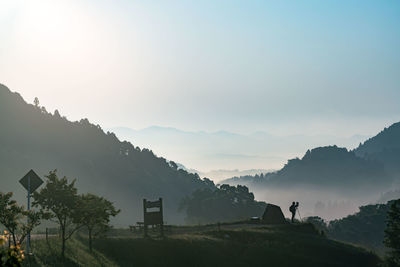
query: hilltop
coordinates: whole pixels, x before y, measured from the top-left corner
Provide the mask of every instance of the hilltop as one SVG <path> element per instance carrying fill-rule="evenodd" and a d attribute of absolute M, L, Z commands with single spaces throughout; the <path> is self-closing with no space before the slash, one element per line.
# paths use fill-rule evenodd
<path fill-rule="evenodd" d="M 359 145 L 359 146 L 355 151 L 356 155 L 366 158 L 371 159 L 377 160 L 385 164 L 385 169 L 396 178 L 400 179 L 400 122 L 391 125 L 390 127 L 386 128 L 378 134 Z"/>
<path fill-rule="evenodd" d="M 348 150 L 335 145 L 315 148 L 307 151 L 301 159 L 297 158 L 288 160 L 287 164 L 279 171 L 252 176 L 248 175 L 241 177 L 233 177 L 220 182 L 231 184 L 256 184 L 260 186 L 288 186 L 309 185 L 319 187 L 329 187 L 333 188 L 338 187 L 348 188 L 348 186 L 360 186 L 364 191 L 365 187 L 381 193 L 385 189 L 389 189 L 392 182 L 400 179 L 400 121 L 383 130 L 375 136 L 362 143 L 354 150 Z"/>
<path fill-rule="evenodd" d="M 270 187 L 279 187 L 290 188 L 300 186 L 306 186 L 310 188 L 351 190 L 351 192 L 369 190 L 375 191 L 390 186 L 392 180 L 385 172 L 383 163 L 373 159 L 369 159 L 358 157 L 354 151 L 349 151 L 345 148 L 340 148 L 336 146 L 329 146 L 316 148 L 307 151 L 301 159 L 297 158 L 288 160 L 287 164 L 280 171 L 255 176 L 235 177 L 222 182 L 238 184 L 241 183 L 245 184 Z"/>

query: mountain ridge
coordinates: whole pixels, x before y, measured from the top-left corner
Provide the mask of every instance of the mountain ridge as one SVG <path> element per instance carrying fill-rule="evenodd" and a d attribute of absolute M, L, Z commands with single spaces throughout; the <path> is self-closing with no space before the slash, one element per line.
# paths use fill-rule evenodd
<path fill-rule="evenodd" d="M 142 198 L 155 199 L 163 197 L 165 201 L 166 221 L 179 223 L 183 221 L 184 214 L 179 214 L 178 209 L 181 199 L 197 189 L 209 187 L 209 184 L 202 181 L 198 175 L 189 173 L 184 170 L 178 170 L 164 158 L 156 156 L 151 150 L 137 147 L 126 141 L 121 141 L 111 132 L 104 132 L 101 127 L 90 123 L 88 119 L 72 122 L 61 116 L 57 110 L 52 114 L 47 112 L 44 107 L 35 106 L 27 103 L 18 93 L 14 93 L 5 86 L 0 84 L 0 175 L 4 183 L 1 190 L 14 192 L 17 199 L 23 203 L 25 192 L 17 181 L 30 169 L 34 169 L 41 177 L 51 170 L 58 169 L 59 175 L 77 179 L 77 185 L 80 192 L 90 192 L 105 196 L 115 203 L 122 211 L 115 223 L 122 225 L 128 225 L 142 219 Z"/>
<path fill-rule="evenodd" d="M 172 127 L 154 126 L 137 130 L 126 127 L 121 127 L 109 128 L 109 130 L 115 132 L 119 138 L 132 141 L 141 146 L 150 148 L 157 154 L 165 155 L 168 158 L 172 158 L 191 169 L 196 169 L 202 172 L 219 169 L 278 169 L 284 166 L 287 159 L 299 156 L 310 147 L 314 147 L 328 145 L 334 143 L 351 149 L 356 147 L 369 136 L 358 135 L 354 135 L 347 137 L 341 137 L 323 134 L 319 135 L 296 135 L 280 136 L 261 131 L 251 133 L 247 134 L 231 132 L 224 130 L 210 132 L 200 131 L 187 131 Z"/>
<path fill-rule="evenodd" d="M 385 168 L 390 174 L 395 176 L 400 179 L 400 121 L 384 128 L 380 133 L 375 136 L 367 140 L 359 145 L 354 151 L 358 156 L 371 159 L 377 160 L 385 163 Z"/>
<path fill-rule="evenodd" d="M 388 186 L 393 180 L 385 173 L 383 163 L 373 159 L 367 159 L 356 156 L 355 151 L 350 151 L 345 148 L 340 148 L 335 145 L 331 146 L 319 147 L 307 151 L 301 159 L 297 158 L 289 159 L 286 165 L 281 169 L 275 172 L 263 174 L 262 176 L 256 176 L 234 177 L 223 181 L 220 183 L 239 184 L 242 182 L 247 185 L 252 184 L 259 186 L 283 187 L 288 188 L 295 186 L 304 185 L 314 187 L 329 187 L 336 188 L 352 186 L 356 185 L 363 189 L 376 186 Z"/>

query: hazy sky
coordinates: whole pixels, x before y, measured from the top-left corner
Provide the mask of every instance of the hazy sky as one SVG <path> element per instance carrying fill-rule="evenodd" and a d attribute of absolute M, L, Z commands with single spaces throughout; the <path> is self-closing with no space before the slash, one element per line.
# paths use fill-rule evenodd
<path fill-rule="evenodd" d="M 0 0 L 0 82 L 17 91 L 30 103 L 36 95 L 49 110 L 59 109 L 62 114 L 73 120 L 85 117 L 106 127 L 125 126 L 138 129 L 153 125 L 169 126 L 189 130 L 227 130 L 239 132 L 267 131 L 275 134 L 310 133 L 325 133 L 341 135 L 362 134 L 374 134 L 383 127 L 400 119 L 400 1 L 233 1 L 132 1 L 100 0 L 34 1 Z"/>

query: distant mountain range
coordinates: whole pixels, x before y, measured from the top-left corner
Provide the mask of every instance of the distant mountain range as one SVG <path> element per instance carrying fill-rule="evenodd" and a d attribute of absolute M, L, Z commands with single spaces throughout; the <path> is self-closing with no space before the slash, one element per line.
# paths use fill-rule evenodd
<path fill-rule="evenodd" d="M 221 181 L 221 183 L 236 184 L 245 184 L 260 187 L 260 186 L 271 187 L 293 187 L 302 186 L 328 188 L 333 188 L 338 187 L 345 191 L 348 190 L 352 193 L 360 192 L 365 192 L 366 189 L 378 192 L 383 189 L 390 189 L 392 185 L 400 180 L 400 123 L 395 123 L 378 134 L 361 144 L 354 150 L 349 150 L 335 146 L 318 147 L 307 151 L 301 159 L 297 158 L 289 160 L 285 166 L 279 171 L 260 175 L 251 176 L 235 177 Z"/>
<path fill-rule="evenodd" d="M 193 170 L 188 170 L 191 172 L 198 173 L 200 177 L 207 177 L 211 178 L 218 183 L 223 180 L 229 177 L 238 176 L 255 175 L 259 175 L 263 173 L 273 172 L 274 170 L 259 169 L 241 170 L 236 169 L 234 170 L 214 170 L 206 172 L 204 172 Z"/>
<path fill-rule="evenodd" d="M 59 175 L 77 179 L 77 186 L 81 192 L 91 192 L 110 198 L 122 212 L 115 224 L 124 225 L 133 224 L 142 218 L 141 198 L 155 199 L 163 196 L 165 203 L 166 223 L 182 223 L 185 215 L 177 211 L 182 198 L 201 188 L 216 188 L 210 180 L 200 178 L 199 174 L 212 178 L 221 179 L 234 173 L 240 177 L 225 180 L 224 183 L 249 185 L 250 190 L 254 192 L 257 199 L 285 206 L 297 199 L 301 201 L 305 212 L 312 214 L 312 206 L 321 200 L 328 207 L 346 207 L 345 215 L 353 211 L 361 203 L 349 203 L 346 199 L 362 196 L 362 203 L 377 194 L 377 199 L 381 193 L 396 190 L 392 183 L 400 180 L 399 170 L 400 124 L 396 123 L 352 150 L 335 146 L 318 146 L 308 151 L 310 144 L 326 143 L 332 138 L 332 143 L 339 144 L 336 137 L 304 136 L 275 137 L 262 132 L 249 135 L 240 135 L 227 132 L 204 133 L 185 132 L 171 128 L 152 127 L 139 131 L 123 128 L 116 129 L 119 138 L 113 133 L 103 131 L 99 125 L 93 125 L 86 119 L 74 122 L 69 121 L 57 111 L 52 114 L 46 111 L 44 107 L 27 104 L 19 94 L 11 92 L 7 87 L 0 85 L 0 170 L 1 192 L 13 191 L 21 203 L 26 202 L 26 193 L 18 181 L 31 167 L 41 176 L 45 175 L 49 170 L 58 169 Z M 218 171 L 202 173 L 191 169 L 187 170 L 184 166 L 156 155 L 150 150 L 136 146 L 145 140 L 154 141 L 152 146 L 159 149 L 156 154 L 165 156 L 177 162 L 186 164 L 186 160 L 202 162 L 206 167 L 212 161 Z M 278 171 L 269 171 L 269 160 L 276 159 L 283 160 L 288 154 L 296 154 Z M 266 170 L 255 168 L 244 173 L 238 170 L 231 171 L 223 166 L 224 161 L 239 170 L 250 162 L 257 166 L 265 166 Z M 359 143 L 360 136 L 341 140 L 353 144 Z M 177 157 L 162 154 L 162 149 L 170 149 Z M 306 152 L 302 158 L 296 158 L 299 150 L 304 148 Z M 339 211 L 330 218 L 336 218 L 344 212 Z M 130 139 L 133 143 L 119 140 Z M 324 213 L 333 213 L 329 209 Z"/>
<path fill-rule="evenodd" d="M 277 204 L 283 207 L 287 206 L 293 201 L 299 201 L 301 205 L 301 212 L 303 216 L 320 216 L 327 220 L 336 219 L 358 211 L 359 206 L 371 203 L 382 202 L 395 198 L 398 194 L 400 186 L 399 155 L 396 151 L 400 141 L 399 129 L 399 123 L 395 123 L 376 136 L 366 141 L 354 150 L 332 146 L 318 147 L 307 151 L 302 158 L 289 159 L 283 168 L 275 172 L 234 177 L 218 182 L 223 184 L 235 185 L 239 184 L 248 186 L 250 191 L 254 192 L 256 199 Z M 282 211 L 287 214 L 287 209 Z"/>
<path fill-rule="evenodd" d="M 149 149 L 142 149 L 126 141 L 121 141 L 112 133 L 103 131 L 99 125 L 92 124 L 86 119 L 74 122 L 69 121 L 57 111 L 52 114 L 48 113 L 44 107 L 27 104 L 18 93 L 13 93 L 6 87 L 0 84 L 0 190 L 4 192 L 13 191 L 18 200 L 25 204 L 26 198 L 26 192 L 17 181 L 32 168 L 42 177 L 51 170 L 58 169 L 59 175 L 77 179 L 77 186 L 80 192 L 90 192 L 104 196 L 114 202 L 117 208 L 122 210 L 116 223 L 120 225 L 135 224 L 138 220 L 142 220 L 142 198 L 153 199 L 164 198 L 166 223 L 183 222 L 184 214 L 178 213 L 178 207 L 182 198 L 197 189 L 215 186 L 211 183 L 201 180 L 199 176 L 178 168 L 171 162 L 163 158 L 155 156 Z"/>
<path fill-rule="evenodd" d="M 243 176 L 254 175 L 271 172 L 276 171 L 274 170 L 258 169 L 240 170 L 236 169 L 232 170 L 225 170 L 221 169 L 217 170 L 213 170 L 206 172 L 199 171 L 195 169 L 187 169 L 183 164 L 177 163 L 176 163 L 179 169 L 181 169 L 185 170 L 190 173 L 197 173 L 200 177 L 205 178 L 210 178 L 217 183 L 226 179 L 235 176 Z"/>
<path fill-rule="evenodd" d="M 195 169 L 200 176 L 207 176 L 217 182 L 223 179 L 235 176 L 261 174 L 259 171 L 253 172 L 252 170 L 260 170 L 260 168 L 270 170 L 282 168 L 287 159 L 299 156 L 309 148 L 334 144 L 350 148 L 354 148 L 370 136 L 356 135 L 349 137 L 340 137 L 328 135 L 316 135 L 312 136 L 302 135 L 275 136 L 264 132 L 256 132 L 248 135 L 232 133 L 227 131 L 209 132 L 202 131 L 198 132 L 183 131 L 178 129 L 165 127 L 154 126 L 140 130 L 135 130 L 124 127 L 111 128 L 109 130 L 115 133 L 122 140 L 128 140 L 140 146 L 151 148 L 156 154 L 171 158 L 191 169 Z M 228 170 L 226 171 L 214 171 L 216 170 Z"/>

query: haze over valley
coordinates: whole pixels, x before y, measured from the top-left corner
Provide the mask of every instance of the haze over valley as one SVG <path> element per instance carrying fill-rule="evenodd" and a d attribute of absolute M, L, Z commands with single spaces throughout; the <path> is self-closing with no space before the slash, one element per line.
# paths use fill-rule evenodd
<path fill-rule="evenodd" d="M 218 0 L 185 1 L 123 0 L 104 1 L 94 0 L 0 0 L 0 266 L 150 266 L 247 267 L 260 266 L 399 267 L 400 260 L 400 1 L 344 1 L 240 1 Z"/>
<path fill-rule="evenodd" d="M 120 127 L 108 129 L 113 132 L 122 140 L 126 140 L 143 147 L 151 149 L 154 153 L 175 161 L 183 165 L 187 169 L 198 172 L 200 176 L 210 178 L 217 182 L 230 177 L 250 174 L 263 173 L 282 168 L 288 159 L 301 156 L 308 148 L 335 144 L 341 147 L 353 149 L 370 136 L 355 133 L 348 137 L 343 137 L 325 134 L 315 135 L 298 134 L 294 135 L 274 135 L 260 131 L 248 134 L 239 134 L 226 131 L 208 132 L 204 131 L 194 132 L 165 127 L 153 126 L 140 130 L 135 130 L 128 128 Z"/>
<path fill-rule="evenodd" d="M 257 200 L 277 204 L 284 207 L 294 199 L 301 200 L 303 216 L 317 215 L 327 220 L 337 219 L 356 212 L 359 206 L 371 203 L 376 203 L 382 194 L 398 188 L 399 175 L 397 150 L 398 150 L 399 123 L 394 124 L 378 135 L 372 137 L 364 142 L 360 142 L 361 136 L 346 139 L 320 136 L 314 137 L 300 136 L 276 137 L 262 133 L 247 136 L 225 132 L 209 133 L 191 133 L 169 128 L 154 127 L 137 132 L 129 129 L 117 129 L 120 139 L 112 132 L 104 132 L 100 125 L 91 124 L 86 118 L 76 122 L 70 122 L 57 111 L 52 114 L 47 112 L 45 108 L 26 103 L 18 93 L 12 93 L 6 86 L 1 86 L 1 123 L 4 127 L 2 132 L 3 148 L 3 162 L 9 162 L 1 171 L 10 179 L 19 175 L 18 171 L 28 167 L 30 161 L 35 160 L 37 168 L 43 175 L 54 166 L 61 172 L 81 178 L 77 183 L 82 189 L 89 192 L 96 190 L 111 198 L 122 207 L 131 207 L 124 201 L 128 197 L 139 206 L 141 197 L 153 197 L 159 192 L 169 202 L 167 220 L 174 222 L 183 222 L 185 214 L 179 211 L 180 199 L 192 191 L 201 188 L 214 188 L 216 184 L 247 185 Z M 267 155 L 280 154 L 285 166 L 274 169 L 232 170 L 222 170 L 203 172 L 188 168 L 173 157 L 169 157 L 145 147 L 136 146 L 135 140 L 153 140 L 158 147 L 166 149 L 166 154 L 177 153 L 183 155 L 177 159 L 186 160 L 197 158 L 184 155 L 199 155 L 205 164 L 226 162 L 235 166 L 235 161 L 226 156 L 237 149 L 244 154 L 259 153 Z M 140 219 L 140 214 L 122 212 L 115 223 L 126 226 L 130 221 Z M 350 144 L 363 143 L 352 150 L 335 146 L 323 146 L 330 141 L 345 142 Z M 268 166 L 269 160 L 266 156 L 256 166 Z M 22 200 L 22 189 L 15 189 L 16 196 Z M 307 148 L 307 142 L 319 146 Z M 218 151 L 225 152 L 221 154 L 209 155 Z M 17 160 L 19 155 L 23 156 L 24 161 Z M 174 173 L 183 180 L 175 180 Z M 11 190 L 16 184 L 7 184 Z M 283 209 L 284 214 L 289 215 L 288 209 Z M 36 125 L 25 130 L 26 125 Z M 250 167 L 240 159 L 244 167 Z M 91 183 L 92 178 L 97 180 L 96 184 Z M 283 158 L 293 153 L 293 157 Z M 109 141 L 103 144 L 102 138 Z M 253 165 L 258 162 L 252 158 Z M 109 180 L 108 174 L 114 178 Z M 163 179 L 171 179 L 170 183 Z"/>

